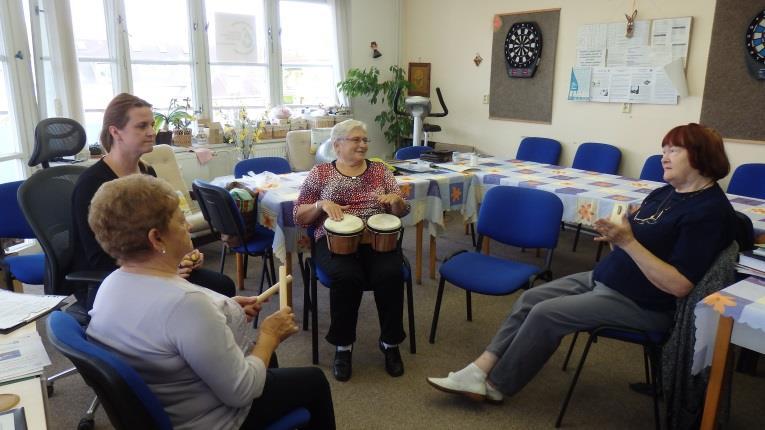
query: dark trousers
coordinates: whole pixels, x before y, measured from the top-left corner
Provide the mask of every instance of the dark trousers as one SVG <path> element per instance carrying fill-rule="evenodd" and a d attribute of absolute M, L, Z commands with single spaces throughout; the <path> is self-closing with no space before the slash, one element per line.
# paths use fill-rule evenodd
<path fill-rule="evenodd" d="M 262 395 L 253 401 L 251 409 L 241 428 L 248 430 L 262 429 L 297 408 L 302 407 L 308 409 L 312 418 L 305 429 L 335 430 L 335 419 L 330 387 L 322 371 L 314 367 L 304 367 L 302 368 L 268 369 L 264 389 Z"/>
<path fill-rule="evenodd" d="M 203 268 L 199 268 L 192 271 L 189 277 L 187 280 L 192 283 L 204 287 L 228 297 L 233 297 L 236 293 L 235 283 L 227 276 L 218 272 Z"/>
<path fill-rule="evenodd" d="M 358 253 L 348 255 L 335 255 L 328 250 L 326 237 L 322 237 L 316 244 L 316 262 L 331 280 L 330 293 L 330 309 L 331 321 L 326 340 L 334 345 L 349 345 L 355 342 L 359 308 L 364 290 L 372 290 L 374 294 L 381 331 L 380 340 L 388 344 L 400 344 L 406 337 L 403 327 L 403 289 L 402 258 L 399 252 L 377 253 L 368 245 L 360 245 Z"/>

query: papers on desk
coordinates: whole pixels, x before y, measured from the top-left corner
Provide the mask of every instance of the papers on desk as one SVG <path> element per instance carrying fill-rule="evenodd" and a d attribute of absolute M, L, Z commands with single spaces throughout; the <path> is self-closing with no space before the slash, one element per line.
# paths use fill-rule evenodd
<path fill-rule="evenodd" d="M 16 293 L 4 290 L 0 290 L 0 308 L 2 311 L 0 314 L 0 333 L 7 333 L 48 313 L 62 302 L 67 296 L 44 296 L 28 294 Z"/>
<path fill-rule="evenodd" d="M 482 170 L 477 166 L 472 166 L 466 163 L 458 163 L 460 164 L 452 163 L 440 163 L 433 166 L 457 172 L 465 172 L 471 170 Z"/>
<path fill-rule="evenodd" d="M 27 429 L 24 408 L 20 406 L 20 408 L 13 409 L 6 411 L 0 413 L 0 430 L 18 430 Z"/>
<path fill-rule="evenodd" d="M 0 336 L 0 383 L 8 381 L 41 374 L 44 367 L 51 364 L 50 360 L 45 350 L 39 335 L 35 329 L 33 322 L 23 328 L 9 335 Z"/>

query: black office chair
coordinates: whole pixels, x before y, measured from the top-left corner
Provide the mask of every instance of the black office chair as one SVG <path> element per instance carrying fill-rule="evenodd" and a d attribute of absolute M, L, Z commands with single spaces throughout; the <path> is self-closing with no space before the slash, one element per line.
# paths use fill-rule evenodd
<path fill-rule="evenodd" d="M 46 268 L 44 288 L 46 294 L 68 295 L 74 293 L 78 286 L 87 285 L 87 291 L 80 296 L 85 296 L 86 303 L 78 302 L 68 308 L 67 312 L 74 316 L 82 324 L 86 324 L 88 319 L 87 310 L 87 302 L 92 303 L 97 287 L 109 272 L 97 271 L 71 272 L 72 256 L 72 238 L 71 197 L 78 177 L 86 168 L 82 166 L 71 166 L 67 165 L 44 169 L 34 174 L 19 187 L 18 196 L 19 205 L 43 250 L 45 255 Z M 53 383 L 58 379 L 77 373 L 76 369 L 72 368 L 47 378 L 47 390 L 49 396 L 53 394 Z M 94 399 L 81 423 L 86 428 L 93 426 L 93 415 L 98 406 L 98 398 Z"/>
<path fill-rule="evenodd" d="M 86 141 L 86 133 L 82 125 L 73 119 L 56 117 L 44 119 L 38 123 L 35 129 L 35 147 L 28 163 L 31 168 L 41 163 L 44 168 L 48 168 L 50 162 L 65 156 L 72 156 L 77 154 L 84 148 Z"/>

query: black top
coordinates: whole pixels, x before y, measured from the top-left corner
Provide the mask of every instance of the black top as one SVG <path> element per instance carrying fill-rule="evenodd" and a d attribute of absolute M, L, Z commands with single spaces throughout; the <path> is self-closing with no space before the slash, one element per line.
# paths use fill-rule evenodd
<path fill-rule="evenodd" d="M 91 200 L 102 184 L 118 178 L 115 172 L 106 164 L 103 158 L 80 175 L 73 191 L 72 203 L 74 253 L 72 265 L 75 271 L 84 270 L 113 270 L 118 267 L 115 260 L 104 251 L 98 243 L 88 223 L 88 212 Z M 140 172 L 156 177 L 156 172 L 152 167 L 139 163 Z"/>
<path fill-rule="evenodd" d="M 673 266 L 693 284 L 697 285 L 714 262 L 718 254 L 735 239 L 735 216 L 733 208 L 721 188 L 715 184 L 709 188 L 696 192 L 678 194 L 670 184 L 655 190 L 644 199 L 640 210 L 628 217 L 635 239 L 657 257 Z M 660 311 L 670 311 L 674 308 L 676 297 L 660 290 L 651 283 L 628 254 L 620 248 L 616 247 L 594 268 L 593 279 L 599 281 L 636 302 L 642 308 Z M 635 221 L 635 217 L 642 219 L 650 218 L 654 214 L 655 223 Z"/>

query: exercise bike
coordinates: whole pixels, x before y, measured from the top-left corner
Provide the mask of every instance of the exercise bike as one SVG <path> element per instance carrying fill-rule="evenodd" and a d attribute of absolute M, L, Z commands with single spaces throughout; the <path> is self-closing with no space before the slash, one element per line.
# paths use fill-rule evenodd
<path fill-rule="evenodd" d="M 424 124 L 423 121 L 425 117 L 444 117 L 448 115 L 448 109 L 444 102 L 440 88 L 436 87 L 436 93 L 443 112 L 439 113 L 431 113 L 431 102 L 429 98 L 420 96 L 410 96 L 406 98 L 404 103 L 406 112 L 399 110 L 399 102 L 401 87 L 397 90 L 394 100 L 394 111 L 397 115 L 404 116 L 412 115 L 413 119 L 412 146 L 428 146 L 428 133 L 441 131 L 441 127 L 434 124 Z M 420 137 L 424 135 L 424 141 Z"/>

